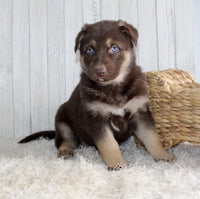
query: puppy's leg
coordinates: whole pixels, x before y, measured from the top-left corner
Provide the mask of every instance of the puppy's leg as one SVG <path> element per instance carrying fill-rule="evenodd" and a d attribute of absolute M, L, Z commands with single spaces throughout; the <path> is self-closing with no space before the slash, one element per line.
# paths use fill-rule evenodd
<path fill-rule="evenodd" d="M 64 159 L 66 159 L 74 155 L 74 151 L 73 153 L 76 143 L 76 141 L 73 133 L 69 125 L 63 122 L 57 122 L 56 125 L 56 136 L 55 143 L 58 149 L 58 157 L 64 157 Z"/>
<path fill-rule="evenodd" d="M 124 160 L 121 154 L 119 146 L 112 133 L 108 126 L 106 126 L 102 136 L 95 141 L 97 147 L 101 155 L 103 160 L 108 167 L 109 170 L 118 170 L 126 166 L 127 166 L 127 164 Z"/>
<path fill-rule="evenodd" d="M 147 150 L 152 156 L 156 161 L 162 160 L 165 161 L 171 161 L 175 159 L 174 155 L 172 155 L 166 152 L 163 148 L 158 135 L 155 128 L 153 119 L 151 114 L 149 110 L 148 110 L 144 112 L 140 112 L 136 114 L 136 129 L 135 133 L 138 138 L 142 141 Z"/>

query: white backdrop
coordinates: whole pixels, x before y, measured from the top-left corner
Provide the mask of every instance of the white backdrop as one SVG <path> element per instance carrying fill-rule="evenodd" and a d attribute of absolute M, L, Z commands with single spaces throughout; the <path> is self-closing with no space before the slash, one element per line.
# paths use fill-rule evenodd
<path fill-rule="evenodd" d="M 79 81 L 80 68 L 77 55 L 74 52 L 74 41 L 77 34 L 84 23 L 91 23 L 104 19 L 114 20 L 121 19 L 126 20 L 137 28 L 139 32 L 139 39 L 137 51 L 137 63 L 142 66 L 144 71 L 159 70 L 170 68 L 180 68 L 187 71 L 195 76 L 194 51 L 194 47 L 193 0 L 0 0 L 0 130 L 0 137 L 21 137 L 39 130 L 54 129 L 54 116 L 59 105 L 68 99 L 73 89 Z"/>

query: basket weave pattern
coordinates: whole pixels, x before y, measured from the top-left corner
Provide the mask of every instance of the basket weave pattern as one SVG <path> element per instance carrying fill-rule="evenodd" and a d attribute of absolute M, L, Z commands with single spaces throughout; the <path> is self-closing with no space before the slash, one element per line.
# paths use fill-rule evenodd
<path fill-rule="evenodd" d="M 150 72 L 146 72 L 146 80 L 149 92 L 150 102 L 150 109 L 154 118 L 157 131 L 160 137 L 161 142 L 165 149 L 168 149 L 180 143 L 181 142 L 200 143 L 200 84 L 196 83 L 192 77 L 186 72 L 181 70 L 175 69 L 171 69 L 162 71 Z M 143 147 L 141 142 L 136 138 L 136 142 L 138 146 Z"/>

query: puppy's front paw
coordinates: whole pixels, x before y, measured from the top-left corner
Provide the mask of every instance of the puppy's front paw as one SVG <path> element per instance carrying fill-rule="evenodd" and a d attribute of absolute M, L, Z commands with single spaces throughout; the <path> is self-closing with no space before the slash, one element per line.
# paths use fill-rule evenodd
<path fill-rule="evenodd" d="M 154 157 L 155 161 L 163 161 L 170 162 L 176 160 L 176 157 L 172 154 L 170 154 L 166 152 L 166 153 L 160 156 L 156 157 Z"/>
<path fill-rule="evenodd" d="M 129 164 L 125 162 L 121 162 L 123 163 L 118 163 L 118 164 L 112 167 L 108 166 L 108 170 L 115 170 L 116 171 L 129 166 Z"/>
<path fill-rule="evenodd" d="M 62 158 L 67 159 L 73 156 L 74 154 L 74 152 L 73 151 L 63 150 L 59 150 L 57 156 L 60 157 L 64 157 Z"/>
<path fill-rule="evenodd" d="M 64 157 L 62 158 L 66 159 L 73 156 L 74 155 L 73 148 L 70 144 L 66 143 L 64 143 L 59 147 L 57 156 L 60 157 Z"/>

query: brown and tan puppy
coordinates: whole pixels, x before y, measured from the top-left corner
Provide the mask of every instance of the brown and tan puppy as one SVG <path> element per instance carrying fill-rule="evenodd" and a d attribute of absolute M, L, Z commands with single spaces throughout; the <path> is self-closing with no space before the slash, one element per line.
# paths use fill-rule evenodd
<path fill-rule="evenodd" d="M 119 144 L 126 140 L 134 134 L 141 140 L 148 151 L 152 156 L 156 160 L 172 161 L 174 156 L 166 152 L 163 148 L 156 132 L 153 119 L 148 106 L 149 98 L 144 75 L 141 71 L 140 67 L 136 65 L 135 58 L 134 48 L 137 44 L 138 34 L 137 30 L 128 23 L 121 21 L 102 21 L 97 23 L 89 25 L 85 25 L 79 33 L 76 39 L 75 52 L 80 49 L 82 71 L 80 81 L 67 102 L 60 106 L 55 119 L 55 125 L 56 131 L 40 132 L 27 137 L 19 142 L 22 143 L 43 136 L 52 138 L 55 137 L 55 143 L 58 150 L 58 157 L 62 156 L 66 158 L 72 155 L 74 148 L 81 144 L 85 144 L 91 146 L 96 146 L 104 161 L 108 168 L 117 170 L 127 165 L 120 152 Z"/>

